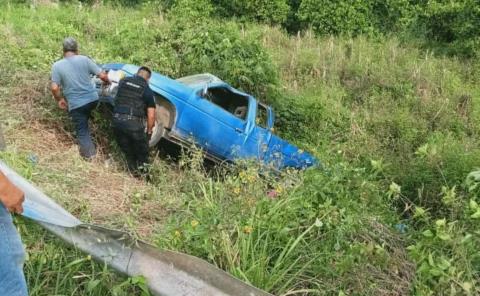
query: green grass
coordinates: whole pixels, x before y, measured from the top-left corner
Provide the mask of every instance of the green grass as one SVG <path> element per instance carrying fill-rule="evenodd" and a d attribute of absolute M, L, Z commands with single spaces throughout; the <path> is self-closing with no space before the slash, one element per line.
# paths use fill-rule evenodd
<path fill-rule="evenodd" d="M 141 289 L 133 285 L 131 281 L 115 274 L 105 266 L 94 262 L 91 257 L 63 244 L 62 242 L 48 234 L 38 226 L 30 222 L 24 224 L 23 223 L 17 223 L 21 229 L 24 241 L 29 248 L 28 257 L 25 268 L 25 272 L 29 286 L 29 295 L 140 295 Z"/>
<path fill-rule="evenodd" d="M 316 37 L 308 31 L 299 36 L 290 36 L 278 28 L 213 19 L 199 29 L 215 32 L 211 40 L 196 36 L 198 30 L 178 15 L 164 14 L 148 7 L 136 9 L 102 6 L 26 6 L 3 5 L 0 15 L 0 37 L 5 43 L 0 49 L 0 65 L 3 75 L 0 79 L 0 110 L 9 148 L 1 157 L 57 201 L 85 221 L 101 223 L 128 231 L 160 247 L 182 251 L 203 258 L 247 282 L 278 295 L 400 295 L 479 294 L 479 265 L 478 180 L 465 181 L 468 174 L 477 169 L 480 159 L 479 140 L 478 61 L 439 56 L 393 37 L 365 38 Z M 288 172 L 277 178 L 262 175 L 254 164 L 244 164 L 232 169 L 204 171 L 200 153 L 195 152 L 175 162 L 156 157 L 152 169 L 155 177 L 150 185 L 137 182 L 123 172 L 120 155 L 107 138 L 105 122 L 97 118 L 94 128 L 103 153 L 97 163 L 85 163 L 77 156 L 68 117 L 57 109 L 46 88 L 50 65 L 60 57 L 60 42 L 65 35 L 77 36 L 83 52 L 102 62 L 116 61 L 150 65 L 157 71 L 176 77 L 202 70 L 223 74 L 228 81 L 263 95 L 258 99 L 271 103 L 277 113 L 276 132 L 318 156 L 325 165 L 325 171 Z M 29 254 L 26 271 L 32 295 L 140 295 L 142 280 L 122 278 L 78 252 L 64 245 L 32 223 L 19 219 L 18 224 Z M 241 46 L 246 44 L 252 47 L 240 54 L 232 49 L 215 61 L 223 46 Z M 233 64 L 242 70 L 242 81 L 237 81 Z M 264 61 L 258 69 L 250 65 L 259 57 Z M 29 162 L 31 154 L 38 157 L 38 163 Z M 105 211 L 113 204 L 117 206 L 114 212 Z M 270 189 L 275 189 L 277 196 L 269 197 Z M 221 64 L 229 60 L 227 71 Z M 225 40 L 217 47 L 216 40 Z"/>

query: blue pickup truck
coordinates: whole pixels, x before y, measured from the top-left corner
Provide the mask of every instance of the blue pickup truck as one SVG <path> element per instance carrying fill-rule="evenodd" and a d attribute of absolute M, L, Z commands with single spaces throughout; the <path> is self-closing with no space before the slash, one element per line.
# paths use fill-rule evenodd
<path fill-rule="evenodd" d="M 180 145 L 188 146 L 194 143 L 205 151 L 208 158 L 218 162 L 240 159 L 253 159 L 277 169 L 281 169 L 289 167 L 303 169 L 318 164 L 317 160 L 310 154 L 300 149 L 277 136 L 273 133 L 274 113 L 270 107 L 261 103 L 252 96 L 238 90 L 211 74 L 199 74 L 185 77 L 175 80 L 153 71 L 150 81 L 150 86 L 155 95 L 156 105 L 156 123 L 149 146 L 157 145 L 161 138 Z M 125 76 L 131 76 L 137 72 L 138 66 L 126 64 L 107 64 L 102 67 L 107 71 L 118 72 Z M 102 94 L 102 99 L 113 103 L 114 88 L 110 87 L 111 92 L 99 90 Z"/>

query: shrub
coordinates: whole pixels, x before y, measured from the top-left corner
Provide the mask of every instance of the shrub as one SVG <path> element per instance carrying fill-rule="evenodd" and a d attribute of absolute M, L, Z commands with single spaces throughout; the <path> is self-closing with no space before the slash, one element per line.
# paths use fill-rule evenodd
<path fill-rule="evenodd" d="M 452 182 L 451 186 L 444 186 L 439 197 L 439 202 L 444 206 L 444 212 L 442 216 L 434 215 L 426 208 L 416 207 L 413 219 L 419 231 L 411 234 L 412 244 L 408 249 L 411 257 L 415 260 L 417 267 L 414 288 L 414 293 L 421 295 L 439 295 L 447 291 L 452 295 L 479 295 L 480 258 L 478 248 L 480 240 L 477 234 L 480 229 L 479 225 L 480 211 L 477 189 L 480 179 L 473 176 L 478 176 L 478 170 L 468 174 L 465 187 L 460 183 Z M 461 178 L 458 174 L 455 179 Z"/>
<path fill-rule="evenodd" d="M 287 15 L 287 17 L 284 23 L 284 27 L 287 31 L 291 33 L 295 33 L 299 32 L 304 29 L 307 26 L 304 22 L 300 20 L 298 13 L 301 4 L 303 0 L 288 0 L 288 4 L 290 7 L 290 9 Z"/>
<path fill-rule="evenodd" d="M 196 15 L 198 11 L 174 6 L 171 15 L 176 20 L 168 30 L 164 40 L 160 45 L 166 50 L 174 53 L 179 76 L 209 72 L 245 91 L 253 93 L 261 98 L 269 93 L 273 86 L 277 84 L 278 76 L 277 72 L 268 53 L 262 47 L 255 35 L 242 36 L 238 27 L 235 23 L 211 20 L 206 16 L 193 23 L 189 15 Z"/>
<path fill-rule="evenodd" d="M 323 34 L 338 34 L 357 35 L 363 33 L 368 33 L 374 30 L 369 19 L 369 10 L 364 4 L 359 1 L 340 1 L 318 0 L 303 0 L 300 6 L 299 15 L 301 20 L 309 25 L 317 32 Z"/>
<path fill-rule="evenodd" d="M 210 18 L 212 13 L 214 9 L 212 5 L 210 0 L 201 0 L 197 1 L 193 0 L 177 0 L 167 6 L 171 9 L 169 9 L 169 13 L 171 14 L 170 18 L 176 22 L 180 21 L 196 23 L 201 23 L 205 21 Z"/>
<path fill-rule="evenodd" d="M 99 3 L 116 5 L 127 6 L 135 6 L 143 3 L 145 1 L 141 0 L 60 0 L 60 2 L 68 3 L 72 3 L 79 2 L 83 4 L 91 5 L 95 4 L 99 4 Z"/>
<path fill-rule="evenodd" d="M 451 188 L 462 183 L 466 175 L 477 167 L 480 162 L 480 151 L 473 142 L 462 141 L 458 139 L 451 133 L 446 134 L 434 133 L 429 137 L 424 145 L 419 146 L 411 160 L 404 162 L 403 166 L 394 168 L 395 181 L 402 185 L 404 194 L 414 203 L 430 211 L 432 217 L 441 217 L 452 210 L 443 203 L 441 198 L 443 186 Z M 457 191 L 461 193 L 461 185 Z"/>
<path fill-rule="evenodd" d="M 223 0 L 212 0 L 212 1 L 220 15 L 227 17 L 234 16 L 244 19 L 258 21 L 273 24 L 281 24 L 285 21 L 290 10 L 286 0 L 239 0 L 235 1 Z"/>
<path fill-rule="evenodd" d="M 397 29 L 401 19 L 406 15 L 410 7 L 408 1 L 404 0 L 398 1 L 391 0 L 387 1 L 375 0 L 362 1 L 354 0 L 344 0 L 340 1 L 326 0 L 302 0 L 298 12 L 299 19 L 307 25 L 305 26 L 311 26 L 317 33 L 324 34 L 342 34 L 347 35 L 372 34 L 382 32 L 390 32 Z"/>
<path fill-rule="evenodd" d="M 447 53 L 471 57 L 478 54 L 478 47 L 480 44 L 480 8 L 477 1 L 473 0 L 448 1 L 440 0 L 428 1 L 424 6 L 420 6 L 417 27 L 421 28 L 423 34 L 427 41 L 432 41 L 440 51 L 446 51 L 442 47 L 446 48 Z"/>

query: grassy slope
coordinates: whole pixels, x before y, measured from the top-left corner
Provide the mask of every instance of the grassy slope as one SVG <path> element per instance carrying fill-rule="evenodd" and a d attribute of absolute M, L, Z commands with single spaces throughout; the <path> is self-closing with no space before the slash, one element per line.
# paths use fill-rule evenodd
<path fill-rule="evenodd" d="M 124 10 L 99 7 L 93 10 L 71 7 L 40 7 L 34 8 L 4 7 L 0 13 L 0 35 L 6 44 L 0 48 L 0 63 L 3 73 L 0 96 L 1 116 L 7 124 L 6 131 L 10 149 L 1 156 L 63 205 L 83 219 L 125 229 L 162 247 L 181 250 L 207 259 L 240 278 L 277 294 L 327 294 L 392 295 L 440 293 L 446 289 L 474 292 L 478 270 L 478 256 L 474 250 L 478 228 L 460 208 L 470 197 L 461 190 L 454 198 L 459 212 L 452 213 L 442 207 L 442 186 L 457 187 L 480 160 L 478 145 L 478 89 L 474 82 L 476 75 L 474 68 L 459 61 L 435 56 L 401 44 L 395 39 L 373 41 L 360 38 L 353 40 L 334 38 L 318 39 L 312 36 L 292 37 L 270 27 L 248 26 L 243 33 L 262 37 L 262 43 L 272 56 L 280 73 L 282 96 L 272 102 L 283 117 L 291 121 L 281 122 L 279 133 L 317 154 L 328 166 L 326 174 L 313 171 L 295 177 L 302 181 L 293 187 L 285 185 L 288 178 L 272 181 L 280 195 L 272 200 L 264 197 L 269 186 L 252 166 L 232 173 L 221 179 L 205 176 L 197 160 L 185 159 L 176 164 L 157 159 L 154 168 L 158 177 L 151 187 L 136 181 L 123 173 L 115 148 L 105 143 L 102 156 L 96 163 L 85 163 L 78 158 L 66 116 L 57 110 L 46 89 L 50 64 L 59 57 L 58 44 L 65 35 L 77 35 L 84 52 L 100 61 L 144 62 L 170 75 L 178 74 L 170 53 L 157 50 L 155 37 L 171 24 L 153 11 Z M 132 285 L 72 250 L 57 247 L 60 243 L 30 223 L 20 220 L 20 225 L 30 256 L 26 270 L 33 295 L 97 295 L 131 293 Z M 394 226 L 412 214 L 415 205 L 430 209 L 433 217 L 425 215 L 408 222 L 409 236 L 400 235 Z M 444 232 L 461 241 L 470 233 L 475 237 L 462 245 L 451 244 L 435 237 Z M 451 222 L 466 219 L 445 230 L 434 221 L 445 216 Z M 434 235 L 431 241 L 416 233 L 431 229 Z M 97 125 L 100 142 L 103 134 L 100 119 Z M 398 205 L 407 207 L 401 216 L 397 214 Z M 38 156 L 38 162 L 32 160 L 31 154 Z"/>

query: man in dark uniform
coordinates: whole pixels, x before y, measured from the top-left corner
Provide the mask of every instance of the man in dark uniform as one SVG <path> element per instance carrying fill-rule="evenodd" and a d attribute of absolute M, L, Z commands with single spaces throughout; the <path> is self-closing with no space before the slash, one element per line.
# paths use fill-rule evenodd
<path fill-rule="evenodd" d="M 151 70 L 146 67 L 140 67 L 135 76 L 127 77 L 120 81 L 117 94 L 114 101 L 113 122 L 114 132 L 117 142 L 124 153 L 126 157 L 128 168 L 136 177 L 146 172 L 145 167 L 148 162 L 148 143 L 151 136 L 155 122 L 155 102 L 152 90 L 148 87 L 148 82 L 151 76 Z M 145 131 L 145 118 L 147 123 L 146 132 Z"/>

